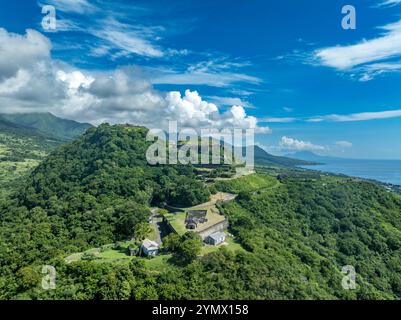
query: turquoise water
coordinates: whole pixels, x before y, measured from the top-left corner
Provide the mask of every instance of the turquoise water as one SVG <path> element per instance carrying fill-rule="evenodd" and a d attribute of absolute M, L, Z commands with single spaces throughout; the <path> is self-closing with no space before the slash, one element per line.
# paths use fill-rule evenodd
<path fill-rule="evenodd" d="M 343 174 L 355 177 L 360 177 L 360 178 L 377 180 L 382 182 L 401 185 L 401 160 L 361 160 L 339 159 L 331 159 L 326 161 L 324 165 L 308 166 L 301 166 L 305 168 L 322 171 L 325 172 Z"/>

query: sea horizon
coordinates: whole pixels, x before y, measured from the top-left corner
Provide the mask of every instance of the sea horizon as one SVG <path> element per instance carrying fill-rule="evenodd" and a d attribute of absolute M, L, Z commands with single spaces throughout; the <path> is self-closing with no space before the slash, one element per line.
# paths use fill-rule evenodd
<path fill-rule="evenodd" d="M 386 160 L 364 159 L 355 159 L 334 158 L 330 159 L 324 159 L 324 163 L 316 165 L 310 165 L 300 166 L 301 168 L 315 170 L 323 172 L 338 174 L 343 174 L 348 176 L 371 180 L 375 180 L 383 183 L 387 183 L 395 185 L 401 185 L 401 160 Z"/>

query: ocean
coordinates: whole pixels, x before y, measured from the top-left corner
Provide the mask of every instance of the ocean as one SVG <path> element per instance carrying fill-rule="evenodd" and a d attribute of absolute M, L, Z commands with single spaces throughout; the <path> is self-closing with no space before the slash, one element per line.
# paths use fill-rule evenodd
<path fill-rule="evenodd" d="M 325 165 L 303 166 L 300 167 L 310 169 L 331 173 L 344 174 L 350 176 L 376 180 L 386 183 L 389 183 L 397 185 L 401 185 L 401 160 L 367 160 L 345 159 L 332 159 L 328 160 L 324 160 Z"/>

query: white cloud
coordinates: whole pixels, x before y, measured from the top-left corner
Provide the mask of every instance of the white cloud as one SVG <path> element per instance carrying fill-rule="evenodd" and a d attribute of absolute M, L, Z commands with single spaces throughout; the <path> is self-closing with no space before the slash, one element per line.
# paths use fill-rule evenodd
<path fill-rule="evenodd" d="M 100 57 L 108 55 L 110 53 L 111 47 L 106 45 L 102 45 L 95 47 L 91 48 L 90 53 L 91 56 L 96 57 Z"/>
<path fill-rule="evenodd" d="M 152 83 L 157 84 L 166 84 L 189 85 L 205 85 L 219 88 L 228 87 L 235 83 L 242 82 L 256 84 L 262 83 L 261 79 L 238 72 L 233 72 L 217 70 L 197 69 L 192 68 L 184 71 L 175 70 L 173 69 L 159 68 L 157 69 L 153 69 L 151 79 Z"/>
<path fill-rule="evenodd" d="M 258 84 L 262 83 L 262 79 L 239 72 L 241 71 L 239 69 L 249 64 L 234 63 L 227 61 L 224 59 L 212 59 L 200 62 L 189 66 L 184 70 L 179 70 L 171 68 L 148 68 L 149 75 L 153 84 L 159 84 L 195 85 L 206 85 L 216 87 L 228 87 L 236 83 L 245 83 Z"/>
<path fill-rule="evenodd" d="M 55 80 L 54 68 L 57 63 L 51 60 L 50 54 L 51 44 L 49 40 L 37 31 L 28 29 L 24 35 L 9 33 L 4 29 L 0 29 L 0 105 L 2 109 L 11 108 L 14 110 L 31 108 L 35 109 L 38 104 L 54 99 L 60 99 L 63 95 L 63 89 L 59 86 Z"/>
<path fill-rule="evenodd" d="M 389 110 L 391 111 L 370 112 L 356 113 L 344 115 L 333 114 L 329 115 L 313 117 L 306 120 L 309 122 L 320 122 L 325 121 L 342 122 L 363 121 L 383 119 L 387 119 L 392 118 L 401 117 L 401 110 Z"/>
<path fill-rule="evenodd" d="M 381 27 L 378 28 L 384 31 L 380 36 L 368 40 L 364 39 L 358 43 L 350 45 L 329 47 L 320 49 L 314 52 L 315 63 L 345 72 L 356 72 L 362 74 L 360 78 L 363 82 L 371 79 L 377 75 L 388 72 L 401 70 L 400 63 L 391 63 L 388 59 L 401 58 L 401 20 Z"/>
<path fill-rule="evenodd" d="M 209 127 L 221 129 L 228 128 L 232 128 L 255 129 L 255 133 L 270 133 L 270 129 L 267 127 L 259 127 L 257 124 L 257 120 L 255 117 L 247 115 L 243 107 L 234 105 L 225 112 L 220 112 L 218 108 L 215 104 L 204 101 L 196 91 L 186 90 L 183 98 L 179 92 L 169 92 L 166 98 L 168 111 L 166 117 L 170 120 L 179 120 L 182 125 L 192 127 Z"/>
<path fill-rule="evenodd" d="M 80 88 L 89 88 L 95 79 L 91 77 L 87 77 L 79 71 L 74 71 L 70 73 L 67 73 L 61 70 L 60 69 L 57 73 L 57 80 L 59 80 L 67 84 L 68 87 L 71 91 L 75 92 Z"/>
<path fill-rule="evenodd" d="M 295 109 L 288 107 L 283 107 L 283 110 L 286 112 L 291 112 Z"/>
<path fill-rule="evenodd" d="M 273 123 L 289 123 L 294 122 L 300 119 L 292 117 L 276 117 L 278 118 L 272 117 L 267 117 L 269 118 L 265 118 L 259 119 L 260 122 Z"/>
<path fill-rule="evenodd" d="M 401 117 L 401 109 L 397 109 L 395 110 L 391 110 L 372 112 L 365 112 L 346 114 L 337 114 L 323 115 L 308 117 L 281 117 L 273 118 L 275 117 L 259 118 L 257 122 L 264 123 L 280 123 L 303 122 L 317 123 L 320 122 L 345 122 L 364 121 L 385 119 L 396 118 Z"/>
<path fill-rule="evenodd" d="M 56 10 L 58 10 L 64 12 L 83 14 L 84 13 L 89 13 L 93 12 L 97 10 L 97 7 L 93 5 L 86 0 L 47 0 L 46 3 L 55 6 Z M 41 3 L 42 7 L 44 4 Z"/>
<path fill-rule="evenodd" d="M 216 87 L 227 87 L 232 84 L 239 82 L 258 83 L 261 81 L 257 78 L 243 74 L 223 72 L 225 73 L 221 73 L 191 72 L 187 72 L 181 73 L 171 70 L 161 74 L 161 75 L 152 79 L 153 84 L 165 84 L 188 85 L 206 85 Z"/>
<path fill-rule="evenodd" d="M 122 22 L 114 17 L 117 16 L 125 21 L 124 13 L 117 14 L 114 10 L 121 10 L 121 6 L 115 7 L 111 7 L 106 3 L 102 3 L 102 7 L 93 5 L 85 0 L 80 0 L 76 1 L 70 0 L 54 0 L 49 3 L 54 5 L 56 9 L 66 13 L 62 17 L 57 19 L 56 29 L 51 32 L 72 31 L 90 35 L 97 39 L 88 44 L 84 45 L 89 48 L 93 56 L 107 56 L 112 59 L 134 55 L 155 58 L 159 58 L 168 55 L 173 55 L 184 54 L 186 50 L 178 50 L 162 48 L 157 45 L 158 39 L 161 39 L 160 34 L 165 31 L 163 27 L 143 25 L 130 21 Z M 74 14 L 87 14 L 83 19 L 81 15 Z M 137 7 L 133 7 L 128 10 L 135 10 Z M 65 41 L 71 41 L 67 36 Z M 109 50 L 102 50 L 98 48 L 106 48 Z M 77 41 L 75 36 L 72 41 Z M 96 14 L 92 13 L 96 10 Z"/>
<path fill-rule="evenodd" d="M 369 81 L 378 76 L 383 74 L 395 72 L 401 72 L 401 62 L 384 62 L 382 63 L 377 63 L 366 65 L 359 69 L 360 70 L 360 74 L 358 76 L 360 81 L 362 82 Z"/>
<path fill-rule="evenodd" d="M 335 144 L 340 147 L 345 148 L 350 148 L 354 145 L 350 142 L 348 141 L 336 141 L 336 143 Z"/>
<path fill-rule="evenodd" d="M 380 2 L 379 5 L 380 6 L 393 6 L 399 4 L 401 4 L 401 0 L 382 0 L 381 4 Z"/>
<path fill-rule="evenodd" d="M 249 102 L 240 98 L 236 97 L 228 97 L 212 96 L 208 96 L 207 99 L 208 99 L 215 103 L 219 105 L 224 106 L 240 105 L 247 108 L 251 109 L 255 109 L 255 107 Z"/>
<path fill-rule="evenodd" d="M 109 72 L 104 71 L 92 72 L 75 68 L 52 59 L 50 53 L 51 46 L 47 38 L 35 31 L 29 29 L 25 35 L 9 33 L 0 28 L 0 112 L 17 112 L 48 111 L 60 116 L 96 124 L 106 121 L 112 123 L 130 123 L 139 124 L 154 128 L 166 128 L 168 120 L 177 120 L 181 126 L 200 128 L 206 127 L 222 129 L 227 128 L 251 128 L 260 133 L 267 133 L 271 130 L 266 127 L 260 127 L 255 117 L 248 115 L 242 105 L 234 105 L 222 113 L 217 105 L 206 101 L 195 91 L 186 90 L 183 96 L 179 92 L 175 91 L 165 93 L 156 91 L 148 81 L 142 76 L 142 72 L 136 67 L 123 68 Z"/>
<path fill-rule="evenodd" d="M 29 82 L 30 78 L 30 74 L 26 71 L 22 69 L 18 70 L 15 76 L 4 80 L 1 85 L 0 88 L 0 94 L 11 94 L 17 92 Z"/>
<path fill-rule="evenodd" d="M 258 84 L 263 82 L 258 78 L 239 71 L 241 67 L 249 66 L 249 62 L 240 61 L 225 57 L 215 58 L 209 51 L 196 53 L 184 48 L 169 48 L 165 46 L 164 36 L 187 32 L 191 27 L 187 19 L 167 20 L 150 8 L 120 2 L 94 1 L 81 0 L 77 1 L 69 0 L 49 0 L 62 14 L 57 16 L 57 29 L 51 32 L 73 31 L 73 33 L 65 33 L 61 41 L 59 36 L 54 44 L 57 50 L 65 51 L 64 57 L 74 50 L 72 57 L 76 57 L 78 52 L 91 57 L 102 57 L 114 61 L 138 56 L 147 59 L 155 59 L 159 62 L 164 61 L 169 63 L 161 65 L 157 68 L 147 68 L 153 84 L 202 85 L 217 87 L 230 87 L 236 83 L 245 83 Z M 85 39 L 90 36 L 91 40 L 76 44 L 76 37 L 78 33 Z M 191 64 L 184 62 L 190 59 L 177 59 L 191 54 Z M 156 26 L 148 21 L 157 21 Z M 252 94 L 244 90 L 241 94 Z M 202 61 L 207 57 L 208 61 Z"/>
<path fill-rule="evenodd" d="M 99 23 L 100 28 L 89 28 L 88 32 L 96 37 L 105 41 L 115 49 L 121 50 L 120 55 L 136 54 L 141 56 L 152 57 L 162 57 L 165 53 L 155 45 L 152 42 L 158 32 L 164 29 L 160 27 L 150 27 L 130 25 L 120 22 L 113 18 L 108 18 L 103 20 Z"/>
<path fill-rule="evenodd" d="M 229 92 L 235 95 L 247 97 L 252 95 L 256 92 L 240 89 L 233 89 L 229 90 Z"/>
<path fill-rule="evenodd" d="M 304 141 L 284 136 L 280 140 L 279 144 L 279 148 L 283 150 L 294 151 L 307 151 L 305 150 L 312 151 L 322 151 L 327 149 L 324 146 L 316 145 L 308 141 Z"/>
<path fill-rule="evenodd" d="M 383 60 L 401 55 L 401 21 L 399 21 L 380 28 L 386 31 L 382 36 L 369 40 L 364 40 L 355 45 L 331 47 L 319 50 L 315 53 L 316 57 L 321 63 L 323 65 L 335 68 L 341 70 L 349 69 L 362 64 Z"/>
<path fill-rule="evenodd" d="M 16 34 L 9 33 L 4 29 L 0 27 L 0 81 L 15 75 L 21 69 L 27 69 L 35 65 L 40 61 L 47 60 L 50 56 L 51 43 L 48 39 L 38 32 L 34 30 L 28 29 L 25 35 L 21 36 Z"/>

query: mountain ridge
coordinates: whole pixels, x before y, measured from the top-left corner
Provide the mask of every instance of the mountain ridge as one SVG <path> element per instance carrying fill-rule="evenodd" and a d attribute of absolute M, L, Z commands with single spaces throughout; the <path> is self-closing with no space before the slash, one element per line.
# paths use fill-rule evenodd
<path fill-rule="evenodd" d="M 15 133 L 21 132 L 23 134 L 28 136 L 33 135 L 41 138 L 45 140 L 52 139 L 66 141 L 74 140 L 83 134 L 87 129 L 95 127 L 88 123 L 82 123 L 72 120 L 61 118 L 56 116 L 48 112 L 46 113 L 26 113 L 4 114 L 0 114 L 0 120 L 4 125 L 0 127 L 0 131 L 6 129 Z M 312 165 L 316 163 L 298 158 L 299 159 L 283 156 L 277 156 L 273 155 L 256 145 L 254 147 L 254 156 L 255 164 L 262 165 L 293 167 L 301 165 Z"/>
<path fill-rule="evenodd" d="M 4 114 L 0 114 L 0 119 L 18 125 L 22 127 L 35 129 L 44 134 L 53 137 L 64 140 L 70 140 L 77 137 L 93 126 L 88 123 L 81 123 L 76 121 L 58 117 L 49 112 L 45 113 L 41 113 L 24 113 Z"/>
<path fill-rule="evenodd" d="M 295 157 L 283 156 L 276 156 L 269 153 L 260 147 L 256 145 L 254 147 L 255 159 L 255 163 L 263 165 L 276 165 L 288 167 L 293 167 L 303 165 L 313 165 L 318 164 L 312 160 L 303 159 Z"/>

